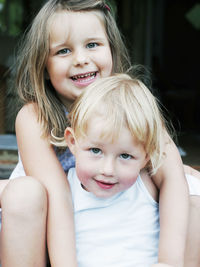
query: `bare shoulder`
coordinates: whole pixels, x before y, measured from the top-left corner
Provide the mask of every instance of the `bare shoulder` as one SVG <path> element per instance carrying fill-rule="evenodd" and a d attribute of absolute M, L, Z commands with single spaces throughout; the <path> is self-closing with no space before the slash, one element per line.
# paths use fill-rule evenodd
<path fill-rule="evenodd" d="M 55 188 L 58 183 L 58 188 L 62 187 L 65 182 L 66 184 L 66 175 L 58 159 L 54 149 L 50 142 L 49 137 L 43 134 L 43 126 L 38 120 L 38 112 L 36 104 L 30 103 L 21 108 L 17 116 L 16 121 L 16 132 L 18 147 L 20 154 L 22 162 L 26 175 L 36 178 L 45 185 L 46 188 L 52 190 L 51 192 L 55 192 Z"/>
<path fill-rule="evenodd" d="M 37 113 L 37 108 L 36 104 L 32 103 L 31 103 L 24 105 L 19 111 L 16 118 L 16 124 L 21 123 L 25 123 L 31 119 L 33 119 L 37 120 L 37 116 L 38 112 Z"/>
<path fill-rule="evenodd" d="M 151 176 L 150 176 L 146 170 L 142 170 L 140 174 L 142 180 L 148 191 L 154 200 L 157 202 L 159 201 L 159 193 L 157 188 L 153 181 Z"/>
<path fill-rule="evenodd" d="M 43 130 L 40 122 L 39 124 L 38 117 L 38 112 L 37 105 L 33 103 L 30 103 L 23 106 L 18 113 L 16 118 L 15 125 L 17 137 L 21 134 L 23 133 L 24 137 L 26 132 L 30 137 L 33 135 L 40 136 L 41 138 Z"/>
<path fill-rule="evenodd" d="M 22 146 L 26 145 L 32 146 L 32 144 L 38 145 L 39 148 L 41 144 L 41 142 L 45 142 L 49 143 L 47 138 L 43 138 L 43 129 L 41 124 L 38 120 L 38 114 L 37 105 L 33 103 L 29 103 L 29 104 L 24 105 L 20 110 L 17 115 L 15 125 L 17 140 L 21 150 Z"/>

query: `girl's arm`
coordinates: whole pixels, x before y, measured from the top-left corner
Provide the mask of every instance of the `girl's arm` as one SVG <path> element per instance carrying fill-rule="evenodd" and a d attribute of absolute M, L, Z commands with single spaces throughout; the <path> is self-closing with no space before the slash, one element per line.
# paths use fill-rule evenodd
<path fill-rule="evenodd" d="M 72 267 L 77 266 L 76 262 L 75 247 L 74 220 L 73 222 L 73 211 L 70 188 L 65 174 L 48 139 L 49 138 L 41 138 L 42 133 L 41 126 L 37 120 L 37 107 L 33 104 L 28 104 L 19 111 L 16 121 L 16 132 L 19 149 L 26 175 L 31 176 L 40 181 L 46 188 L 48 196 L 47 236 L 47 242 L 51 266 L 61 267 L 66 266 Z"/>
<path fill-rule="evenodd" d="M 154 181 L 160 191 L 159 203 L 160 221 L 160 234 L 159 247 L 158 262 L 174 265 L 172 266 L 183 266 L 184 258 L 184 254 L 186 239 L 188 217 L 189 201 L 189 197 L 187 184 L 184 173 L 182 161 L 178 151 L 175 145 L 167 133 L 164 133 L 164 148 L 165 156 L 163 164 L 153 178 Z"/>

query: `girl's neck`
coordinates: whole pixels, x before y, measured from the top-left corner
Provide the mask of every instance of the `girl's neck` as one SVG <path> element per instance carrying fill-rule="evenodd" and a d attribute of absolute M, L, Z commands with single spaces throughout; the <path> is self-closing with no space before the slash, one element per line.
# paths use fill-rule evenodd
<path fill-rule="evenodd" d="M 61 96 L 59 96 L 59 97 L 61 101 L 65 107 L 67 111 L 69 111 L 71 106 L 72 105 L 74 101 L 67 99 Z"/>

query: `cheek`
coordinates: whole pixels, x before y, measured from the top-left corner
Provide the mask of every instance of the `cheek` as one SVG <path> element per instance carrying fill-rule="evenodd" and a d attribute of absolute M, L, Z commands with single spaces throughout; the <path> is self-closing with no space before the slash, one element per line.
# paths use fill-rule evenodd
<path fill-rule="evenodd" d="M 112 74 L 113 66 L 113 61 L 111 53 L 110 52 L 107 56 L 106 64 L 107 68 L 107 70 L 110 76 Z"/>
<path fill-rule="evenodd" d="M 138 177 L 139 173 L 139 172 L 136 171 L 131 168 L 129 171 L 126 171 L 122 172 L 120 176 L 121 178 L 120 180 L 121 184 L 124 188 L 125 189 L 126 189 L 132 186 L 136 181 Z M 125 170 L 125 168 L 123 169 Z"/>
<path fill-rule="evenodd" d="M 50 76 L 51 74 L 52 73 L 54 72 L 54 65 L 55 65 L 53 60 L 51 59 L 49 59 L 46 66 L 47 71 L 49 74 Z"/>
<path fill-rule="evenodd" d="M 124 179 L 122 179 L 122 183 L 124 188 L 127 189 L 133 185 L 136 181 L 138 177 L 139 176 L 133 176 L 133 175 L 130 177 L 124 177 Z"/>
<path fill-rule="evenodd" d="M 112 73 L 113 67 L 113 63 L 112 56 L 110 51 L 106 50 L 104 53 L 99 55 L 97 60 L 99 65 L 100 66 L 101 66 L 103 72 L 103 76 L 106 77 L 111 75 Z"/>
<path fill-rule="evenodd" d="M 51 76 L 52 75 L 56 77 L 54 77 L 55 80 L 57 75 L 60 76 L 65 75 L 63 74 L 67 71 L 66 70 L 65 66 L 62 61 L 55 60 L 51 60 L 47 65 L 47 70 Z"/>
<path fill-rule="evenodd" d="M 76 167 L 76 169 L 77 175 L 80 181 L 85 185 L 87 184 L 89 180 L 94 174 L 92 169 L 90 168 L 92 167 L 85 162 L 83 160 L 82 162 L 78 164 L 77 162 Z"/>

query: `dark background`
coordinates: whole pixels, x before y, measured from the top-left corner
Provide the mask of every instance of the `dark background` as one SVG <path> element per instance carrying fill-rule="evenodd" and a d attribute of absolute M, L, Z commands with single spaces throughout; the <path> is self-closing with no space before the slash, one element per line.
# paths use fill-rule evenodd
<path fill-rule="evenodd" d="M 133 63 L 143 64 L 151 70 L 152 76 L 154 94 L 159 98 L 161 102 L 168 111 L 168 116 L 172 121 L 177 132 L 178 141 L 186 150 L 195 147 L 195 157 L 200 161 L 200 83 L 200 1 L 194 0 L 111 0 L 107 3 L 111 5 L 116 4 L 116 17 L 118 25 L 123 35 L 130 52 Z M 5 72 L 12 64 L 14 57 L 17 42 L 44 1 L 36 0 L 0 0 L 0 109 L 0 134 L 14 133 L 14 124 L 16 113 L 16 91 L 10 91 L 9 79 L 4 77 Z M 194 22 L 190 21 L 194 18 Z"/>

